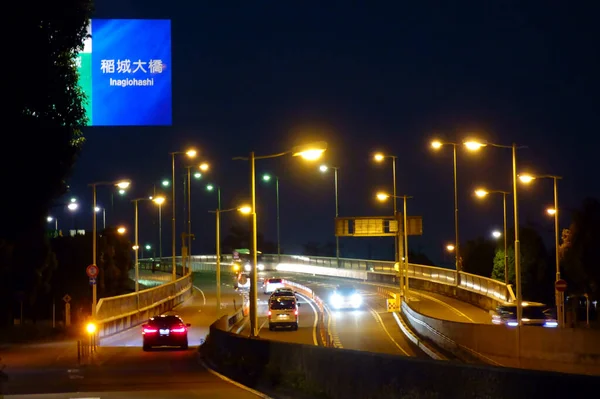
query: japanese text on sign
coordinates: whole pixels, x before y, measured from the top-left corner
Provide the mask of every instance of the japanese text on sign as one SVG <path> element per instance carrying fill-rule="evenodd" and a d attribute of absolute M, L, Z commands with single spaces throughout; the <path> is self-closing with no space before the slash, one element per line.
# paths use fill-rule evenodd
<path fill-rule="evenodd" d="M 108 59 L 101 59 L 100 69 L 103 74 L 112 74 L 116 73 L 125 74 L 143 73 L 158 74 L 163 73 L 164 69 L 166 69 L 166 65 L 159 59 L 152 59 L 148 61 L 143 61 L 140 59 L 136 61 L 133 61 L 129 59 L 120 60 Z"/>

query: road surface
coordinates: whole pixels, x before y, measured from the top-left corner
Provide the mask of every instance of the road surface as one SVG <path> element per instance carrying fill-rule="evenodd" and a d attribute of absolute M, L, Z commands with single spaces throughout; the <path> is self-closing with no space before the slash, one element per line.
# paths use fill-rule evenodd
<path fill-rule="evenodd" d="M 258 398 L 254 394 L 211 373 L 200 364 L 197 354 L 197 346 L 206 335 L 209 325 L 216 319 L 216 303 L 213 285 L 196 278 L 196 284 L 201 290 L 196 289 L 195 295 L 172 312 L 179 315 L 187 322 L 192 324 L 189 334 L 190 349 L 186 351 L 176 350 L 155 350 L 145 353 L 141 348 L 141 332 L 139 327 L 102 340 L 100 349 L 92 364 L 85 366 L 76 366 L 76 350 L 72 343 L 61 343 L 15 347 L 2 353 L 2 363 L 6 364 L 5 371 L 10 380 L 2 385 L 2 392 L 6 398 L 20 397 L 45 399 L 72 398 L 180 398 Z M 223 302 L 231 305 L 238 294 L 231 290 L 223 289 Z M 53 395 L 21 396 L 25 394 L 57 394 Z"/>

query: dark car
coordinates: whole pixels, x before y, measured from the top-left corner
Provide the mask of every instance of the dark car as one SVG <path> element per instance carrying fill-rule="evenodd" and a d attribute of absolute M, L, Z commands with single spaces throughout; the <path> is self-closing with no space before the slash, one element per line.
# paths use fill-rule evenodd
<path fill-rule="evenodd" d="M 534 302 L 522 302 L 522 317 L 521 321 L 523 325 L 540 326 L 552 328 L 556 328 L 558 325 L 557 321 L 552 309 L 549 309 L 545 304 Z M 506 325 L 510 327 L 514 327 L 517 326 L 516 305 L 510 304 L 512 305 L 501 305 L 496 308 L 495 312 L 492 312 L 492 323 L 498 325 Z"/>
<path fill-rule="evenodd" d="M 175 346 L 180 347 L 185 350 L 188 349 L 188 328 L 192 325 L 184 323 L 182 319 L 178 316 L 172 315 L 159 315 L 149 319 L 148 322 L 142 325 L 143 343 L 143 350 L 146 351 L 153 347 L 166 346 Z"/>

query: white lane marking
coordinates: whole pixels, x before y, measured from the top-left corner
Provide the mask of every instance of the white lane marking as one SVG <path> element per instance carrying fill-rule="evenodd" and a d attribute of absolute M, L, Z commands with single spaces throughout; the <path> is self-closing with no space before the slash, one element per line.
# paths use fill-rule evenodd
<path fill-rule="evenodd" d="M 446 307 L 456 314 L 465 318 L 471 322 L 472 323 L 474 323 L 474 320 L 456 308 L 434 297 L 418 292 L 411 290 L 410 293 L 419 296 L 426 298 L 432 301 L 440 304 Z"/>
<path fill-rule="evenodd" d="M 324 308 L 328 314 L 328 325 L 327 330 L 331 336 L 333 341 L 334 347 L 337 348 L 342 348 L 343 350 L 343 346 L 340 340 L 339 336 L 337 332 L 336 322 L 333 314 L 329 308 L 329 307 L 325 305 Z"/>
<path fill-rule="evenodd" d="M 388 337 L 400 351 L 401 351 L 407 356 L 411 356 L 411 355 L 399 345 L 391 335 L 385 326 L 383 321 L 379 314 L 373 309 L 374 308 L 369 307 L 371 313 L 376 320 L 381 326 L 384 331 Z"/>
<path fill-rule="evenodd" d="M 274 398 L 248 387 L 230 379 L 214 370 L 207 365 L 202 359 L 201 364 L 212 374 L 225 381 L 241 389 L 251 393 L 263 399 L 274 399 Z"/>
<path fill-rule="evenodd" d="M 206 305 L 206 298 L 204 293 L 200 288 L 195 285 L 193 287 L 198 290 L 201 294 L 203 298 L 203 305 Z"/>
<path fill-rule="evenodd" d="M 312 333 L 313 337 L 313 342 L 315 346 L 318 346 L 317 334 L 318 314 L 316 308 L 312 303 L 312 299 L 309 298 L 302 294 L 298 293 L 298 295 L 305 299 L 306 303 L 308 303 L 311 307 L 313 311 L 314 315 L 313 329 Z"/>

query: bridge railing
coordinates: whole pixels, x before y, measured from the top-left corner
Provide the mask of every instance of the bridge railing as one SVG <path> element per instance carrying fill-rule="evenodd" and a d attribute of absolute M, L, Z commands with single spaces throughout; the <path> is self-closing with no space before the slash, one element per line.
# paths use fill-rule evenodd
<path fill-rule="evenodd" d="M 408 270 L 408 278 L 450 286 L 455 286 L 466 291 L 487 297 L 496 301 L 511 302 L 515 300 L 512 290 L 503 282 L 489 278 L 472 274 L 444 268 L 409 263 Z M 317 256 L 262 254 L 262 262 L 266 265 L 289 264 L 367 271 L 371 273 L 396 275 L 399 273 L 397 264 L 392 261 L 369 260 L 363 259 L 341 258 Z M 192 257 L 193 270 L 200 269 L 204 265 L 216 262 L 216 255 L 199 255 Z M 163 258 L 160 268 L 171 270 L 171 258 Z M 232 261 L 232 255 L 222 255 L 221 262 L 228 263 Z M 179 265 L 181 261 L 177 256 L 176 260 Z"/>

